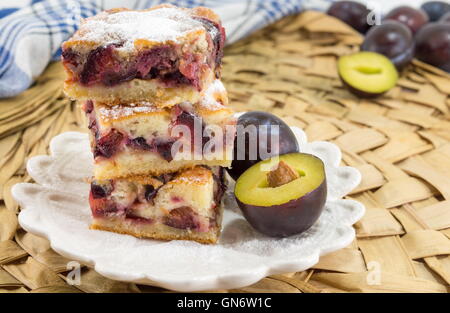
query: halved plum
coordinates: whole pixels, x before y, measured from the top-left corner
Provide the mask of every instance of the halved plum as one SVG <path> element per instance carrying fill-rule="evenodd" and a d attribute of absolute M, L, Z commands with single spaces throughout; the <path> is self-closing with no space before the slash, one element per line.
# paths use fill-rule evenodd
<path fill-rule="evenodd" d="M 317 220 L 321 214 L 326 201 L 327 193 L 326 175 L 323 162 L 318 158 L 312 155 L 303 153 L 291 153 L 264 160 L 254 165 L 242 174 L 236 182 L 235 191 L 236 200 L 246 219 L 255 229 L 266 235 L 276 237 L 284 237 L 301 233 L 309 229 Z M 272 168 L 268 169 L 273 164 Z"/>
<path fill-rule="evenodd" d="M 386 92 L 395 86 L 398 79 L 398 73 L 393 63 L 385 56 L 375 52 L 364 51 L 349 55 L 341 56 L 338 61 L 338 73 L 343 82 L 349 89 L 354 94 L 361 97 L 376 97 Z"/>

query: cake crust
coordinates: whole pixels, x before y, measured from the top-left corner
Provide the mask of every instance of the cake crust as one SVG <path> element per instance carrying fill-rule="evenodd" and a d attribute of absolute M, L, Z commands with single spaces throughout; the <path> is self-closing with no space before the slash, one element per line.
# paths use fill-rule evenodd
<path fill-rule="evenodd" d="M 195 241 L 204 244 L 216 244 L 222 230 L 218 227 L 208 232 L 203 233 L 193 232 L 192 231 L 176 229 L 171 227 L 164 227 L 164 225 L 157 225 L 160 227 L 152 226 L 148 226 L 138 229 L 130 225 L 125 224 L 104 219 L 95 219 L 90 228 L 92 229 L 112 232 L 134 236 L 134 237 L 168 241 L 173 240 L 184 240 Z"/>
<path fill-rule="evenodd" d="M 209 166 L 213 166 L 230 167 L 232 159 L 232 148 L 225 150 L 223 158 L 215 160 L 173 160 L 169 162 L 160 158 L 153 154 L 137 152 L 132 155 L 124 153 L 118 154 L 116 159 L 106 160 L 97 163 L 94 168 L 94 174 L 97 179 L 104 179 L 123 178 L 132 175 L 146 175 L 144 174 L 161 175 L 167 173 L 172 173 L 193 168 L 200 165 Z"/>
<path fill-rule="evenodd" d="M 123 104 L 145 102 L 151 102 L 154 106 L 162 108 L 171 107 L 185 101 L 195 103 L 201 100 L 206 90 L 215 79 L 214 73 L 209 70 L 202 76 L 202 85 L 204 86 L 200 91 L 196 88 L 192 86 L 167 87 L 154 80 L 133 79 L 132 81 L 125 82 L 112 86 L 95 85 L 93 86 L 84 86 L 68 78 L 64 83 L 64 92 L 69 97 L 80 101 L 95 100 L 111 106 Z M 73 74 L 68 74 L 69 78 Z"/>

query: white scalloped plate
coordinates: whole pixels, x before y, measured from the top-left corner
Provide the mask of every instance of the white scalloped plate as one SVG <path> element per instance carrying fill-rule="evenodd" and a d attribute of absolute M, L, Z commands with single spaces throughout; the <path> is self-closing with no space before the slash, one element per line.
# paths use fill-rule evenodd
<path fill-rule="evenodd" d="M 338 147 L 328 142 L 307 142 L 305 132 L 293 127 L 302 151 L 316 155 L 325 163 L 328 187 L 328 197 L 323 213 L 314 226 L 303 234 L 282 239 L 276 239 L 264 236 L 254 231 L 242 216 L 234 200 L 231 185 L 225 197 L 225 209 L 222 233 L 218 245 L 207 245 L 186 241 L 172 241 L 168 242 L 135 238 L 131 236 L 90 229 L 90 211 L 87 197 L 89 189 L 86 179 L 92 175 L 92 155 L 90 151 L 88 134 L 69 132 L 56 136 L 50 143 L 51 156 L 37 156 L 30 159 L 27 165 L 28 172 L 37 183 L 23 183 L 15 185 L 11 191 L 23 209 L 19 216 L 20 225 L 29 232 L 47 238 L 55 251 L 68 258 L 94 267 L 97 272 L 112 279 L 152 285 L 180 291 L 193 291 L 238 288 L 252 284 L 268 275 L 306 270 L 318 262 L 319 256 L 342 248 L 350 244 L 356 235 L 352 225 L 364 215 L 364 207 L 359 202 L 341 199 L 360 183 L 361 174 L 354 167 L 340 167 L 341 153 Z"/>

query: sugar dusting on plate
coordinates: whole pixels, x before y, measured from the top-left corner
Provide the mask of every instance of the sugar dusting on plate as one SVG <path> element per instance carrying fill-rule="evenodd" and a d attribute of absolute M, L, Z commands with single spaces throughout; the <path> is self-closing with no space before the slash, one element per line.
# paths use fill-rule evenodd
<path fill-rule="evenodd" d="M 172 41 L 177 42 L 179 38 L 189 32 L 203 27 L 201 22 L 194 19 L 187 12 L 177 8 L 160 8 L 155 10 L 145 11 L 125 11 L 114 13 L 103 12 L 91 18 L 84 20 L 78 32 L 72 38 L 72 40 L 81 40 L 94 42 L 100 45 L 106 45 L 112 43 L 123 43 L 122 49 L 129 50 L 134 48 L 134 41 L 138 39 L 145 39 L 151 41 L 161 42 Z"/>

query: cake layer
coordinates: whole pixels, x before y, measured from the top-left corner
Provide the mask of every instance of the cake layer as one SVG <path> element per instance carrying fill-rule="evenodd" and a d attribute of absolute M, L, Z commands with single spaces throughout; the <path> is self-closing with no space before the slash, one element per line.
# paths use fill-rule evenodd
<path fill-rule="evenodd" d="M 95 163 L 95 177 L 99 179 L 106 179 L 133 175 L 152 174 L 158 174 L 177 171 L 184 168 L 190 168 L 197 165 L 219 166 L 230 167 L 236 124 L 236 119 L 231 108 L 224 106 L 227 101 L 226 93 L 221 82 L 217 80 L 207 92 L 200 102 L 193 104 L 185 102 L 169 108 L 158 108 L 147 102 L 142 102 L 132 105 L 123 105 L 109 106 L 99 102 L 87 101 L 83 107 L 88 117 Z"/>
<path fill-rule="evenodd" d="M 124 152 L 118 154 L 115 158 L 103 160 L 100 162 L 96 162 L 94 168 L 94 176 L 99 179 L 107 179 L 120 177 L 124 177 L 132 175 L 144 175 L 148 173 L 155 175 L 160 175 L 166 173 L 171 173 L 185 169 L 189 169 L 199 165 L 230 167 L 231 165 L 232 152 L 227 155 L 228 160 L 173 160 L 169 162 L 153 154 L 142 152 L 137 152 L 123 153 Z"/>
<path fill-rule="evenodd" d="M 221 227 L 222 209 L 220 203 L 224 191 L 223 176 L 223 169 L 216 167 L 210 169 L 200 166 L 189 170 L 185 170 L 174 174 L 166 174 L 159 176 L 138 176 L 108 180 L 92 180 L 89 200 L 93 217 L 92 229 L 100 229 L 142 237 L 169 240 L 175 239 L 192 240 L 207 243 L 213 243 L 217 240 Z"/>
<path fill-rule="evenodd" d="M 71 97 L 83 100 L 90 99 L 110 104 L 130 102 L 149 101 L 160 107 L 170 106 L 183 101 L 197 102 L 202 94 L 213 80 L 220 77 L 220 70 L 225 38 L 225 33 L 218 16 L 209 9 L 201 7 L 190 9 L 179 8 L 171 5 L 161 5 L 147 10 L 136 11 L 124 9 L 116 9 L 103 12 L 93 17 L 83 20 L 79 29 L 62 47 L 62 60 L 68 76 L 65 85 L 65 92 Z"/>
<path fill-rule="evenodd" d="M 200 90 L 188 85 L 173 87 L 167 87 L 154 80 L 133 79 L 132 81 L 128 81 L 112 86 L 97 85 L 89 86 L 84 86 L 76 82 L 65 81 L 64 88 L 66 95 L 73 99 L 82 100 L 93 100 L 101 102 L 111 106 L 126 103 L 136 103 L 144 101 L 150 101 L 154 105 L 161 108 L 170 107 L 184 101 L 188 101 L 194 103 L 199 101 L 215 77 L 212 73 L 206 73 L 201 83 L 205 87 Z"/>

